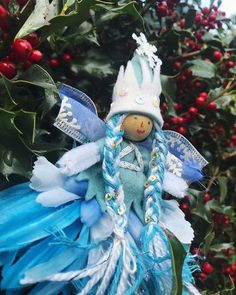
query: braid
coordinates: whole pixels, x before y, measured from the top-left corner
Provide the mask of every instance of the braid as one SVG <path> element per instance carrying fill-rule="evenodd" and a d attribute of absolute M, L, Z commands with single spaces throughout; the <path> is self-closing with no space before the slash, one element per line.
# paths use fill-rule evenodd
<path fill-rule="evenodd" d="M 107 208 L 108 213 L 114 220 L 114 224 L 115 228 L 114 231 L 118 231 L 122 235 L 127 224 L 127 218 L 125 212 L 126 212 L 126 208 L 124 200 L 124 193 L 122 184 L 120 178 L 118 163 L 118 158 L 120 150 L 120 145 L 123 139 L 123 135 L 124 133 L 121 129 L 121 125 L 124 119 L 124 115 L 119 114 L 112 117 L 107 123 L 105 144 L 104 149 L 103 172 L 103 176 L 105 184 L 105 200 Z"/>
<path fill-rule="evenodd" d="M 153 147 L 151 155 L 151 159 L 149 163 L 149 168 L 147 180 L 145 184 L 146 188 L 144 192 L 145 200 L 146 200 L 145 205 L 145 222 L 147 223 L 151 222 L 158 223 L 160 215 L 160 209 L 162 198 L 162 188 L 165 168 L 165 164 L 168 150 L 167 146 L 167 142 L 162 130 L 158 126 L 155 122 L 155 130 L 153 143 Z"/>

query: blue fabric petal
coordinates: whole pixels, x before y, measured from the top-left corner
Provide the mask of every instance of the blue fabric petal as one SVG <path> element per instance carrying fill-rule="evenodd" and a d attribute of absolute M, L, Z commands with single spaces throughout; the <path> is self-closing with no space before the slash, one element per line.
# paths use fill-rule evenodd
<path fill-rule="evenodd" d="M 203 173 L 201 171 L 201 167 L 195 163 L 184 163 L 183 166 L 182 177 L 188 181 L 189 182 L 196 182 L 202 180 L 203 176 Z"/>
<path fill-rule="evenodd" d="M 45 239 L 37 244 L 29 248 L 19 259 L 15 261 L 13 265 L 5 265 L 2 272 L 3 278 L 1 286 L 3 289 L 8 288 L 22 288 L 23 286 L 19 284 L 19 280 L 23 278 L 25 272 L 31 268 L 37 265 L 52 259 L 57 256 L 68 248 L 68 246 L 64 245 L 53 244 L 54 237 L 50 237 Z M 74 240 L 77 236 L 81 226 L 79 221 L 77 221 L 70 226 L 64 232 L 68 239 Z"/>
<path fill-rule="evenodd" d="M 88 201 L 85 201 L 81 203 L 81 221 L 89 226 L 89 227 L 96 223 L 100 218 L 102 214 L 101 208 L 100 207 L 96 199 L 94 198 Z"/>
<path fill-rule="evenodd" d="M 75 178 L 77 178 L 77 174 L 76 176 L 72 176 L 66 179 L 65 183 L 64 184 L 64 189 L 70 192 L 78 195 L 82 197 L 84 197 L 86 193 L 88 186 L 88 180 L 79 181 Z"/>
<path fill-rule="evenodd" d="M 0 251 L 9 251 L 18 249 L 26 246 L 31 243 L 47 236 L 52 232 L 55 232 L 58 228 L 62 229 L 73 223 L 80 215 L 80 203 L 81 202 L 77 201 L 64 207 L 60 207 L 56 209 L 52 208 L 47 208 L 43 207 L 35 202 L 29 204 L 20 210 L 18 207 L 14 208 L 14 212 L 9 211 L 6 218 L 7 222 L 0 226 L 0 230 L 1 234 L 0 239 Z"/>

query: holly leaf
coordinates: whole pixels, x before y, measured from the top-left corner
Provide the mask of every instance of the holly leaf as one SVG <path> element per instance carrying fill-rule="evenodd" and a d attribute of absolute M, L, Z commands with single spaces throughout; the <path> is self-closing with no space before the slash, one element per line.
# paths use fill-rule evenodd
<path fill-rule="evenodd" d="M 1 172 L 5 177 L 9 176 L 10 172 L 16 171 L 22 175 L 27 177 L 28 173 L 31 169 L 32 165 L 32 158 L 29 150 L 21 138 L 23 133 L 16 125 L 14 121 L 16 116 L 15 112 L 10 112 L 0 108 L 0 119 L 1 117 L 0 131 L 1 137 L 5 140 L 0 144 L 3 148 L 2 157 L 0 160 L 2 169 Z"/>
<path fill-rule="evenodd" d="M 234 247 L 234 243 L 233 242 L 231 243 L 224 243 L 214 244 L 210 246 L 210 250 L 217 252 L 222 252 L 220 251 L 226 250 L 230 248 Z"/>
<path fill-rule="evenodd" d="M 124 14 L 132 16 L 134 20 L 135 20 L 141 23 L 144 28 L 144 21 L 142 17 L 138 11 L 135 6 L 135 2 L 134 1 L 128 2 L 130 3 L 119 4 L 119 7 L 115 7 L 114 9 L 111 5 L 113 3 L 105 3 L 101 1 L 97 1 L 102 3 L 98 3 L 95 5 L 95 9 L 101 8 L 104 10 L 109 11 L 109 13 L 106 13 L 101 16 L 101 20 L 102 22 L 111 20 L 112 19 L 122 14 Z"/>
<path fill-rule="evenodd" d="M 169 115 L 176 116 L 176 113 L 174 109 L 174 104 L 176 89 L 176 83 L 175 78 L 171 77 L 172 76 L 161 75 L 161 79 L 162 93 L 164 96 L 166 100 L 168 107 L 168 113 Z"/>
<path fill-rule="evenodd" d="M 191 61 L 191 65 L 190 67 L 192 71 L 192 74 L 195 76 L 205 78 L 209 78 L 207 79 L 213 78 L 215 77 L 217 68 L 213 63 L 204 61 L 200 59 L 196 59 L 196 60 Z"/>
<path fill-rule="evenodd" d="M 195 9 L 189 9 L 185 17 L 185 29 L 187 29 L 191 28 L 193 24 L 195 19 L 196 11 Z"/>
<path fill-rule="evenodd" d="M 220 190 L 220 203 L 223 203 L 227 194 L 227 184 L 228 180 L 227 177 L 223 176 L 219 176 L 221 177 L 218 177 L 218 181 Z"/>
<path fill-rule="evenodd" d="M 54 17 L 58 15 L 59 11 L 59 1 L 55 0 L 50 1 L 48 0 L 37 0 L 33 11 L 24 24 L 18 32 L 16 36 L 16 38 L 22 38 L 27 35 L 31 33 L 44 26 L 48 26 L 50 24 L 49 21 Z"/>
<path fill-rule="evenodd" d="M 172 236 L 168 236 L 169 242 L 171 255 L 172 261 L 171 259 L 172 265 L 172 273 L 173 279 L 172 286 L 171 295 L 181 295 L 182 293 L 182 269 L 185 257 L 186 257 L 186 252 L 183 247 L 181 243 L 175 238 Z"/>
<path fill-rule="evenodd" d="M 25 141 L 29 143 L 34 143 L 35 133 L 36 114 L 37 113 L 31 112 L 27 112 L 23 110 L 21 110 L 15 113 L 14 122 L 17 129 L 21 131 L 21 136 L 24 140 Z"/>

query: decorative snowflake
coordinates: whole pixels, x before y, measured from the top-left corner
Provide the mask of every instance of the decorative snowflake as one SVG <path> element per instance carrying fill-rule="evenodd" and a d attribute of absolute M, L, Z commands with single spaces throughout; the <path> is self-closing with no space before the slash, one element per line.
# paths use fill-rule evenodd
<path fill-rule="evenodd" d="M 149 43 L 148 42 L 144 34 L 142 33 L 141 32 L 139 37 L 135 34 L 133 32 L 132 37 L 137 43 L 138 47 L 136 50 L 137 54 L 141 56 L 145 55 L 146 56 L 147 56 L 150 67 L 153 69 L 157 62 L 161 63 L 160 59 L 154 54 L 157 52 L 157 48 Z"/>

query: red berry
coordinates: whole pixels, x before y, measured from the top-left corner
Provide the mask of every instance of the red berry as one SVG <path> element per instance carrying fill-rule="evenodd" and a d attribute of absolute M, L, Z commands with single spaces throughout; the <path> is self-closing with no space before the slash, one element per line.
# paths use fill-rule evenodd
<path fill-rule="evenodd" d="M 72 61 L 72 58 L 70 54 L 68 53 L 64 53 L 63 56 L 63 61 L 68 63 Z"/>
<path fill-rule="evenodd" d="M 0 6 L 0 21 L 1 21 L 7 18 L 8 17 L 8 13 L 6 9 L 1 5 Z"/>
<path fill-rule="evenodd" d="M 231 267 L 230 266 L 228 267 L 224 270 L 224 274 L 227 275 L 229 275 L 231 271 Z"/>
<path fill-rule="evenodd" d="M 179 24 L 181 29 L 184 29 L 185 25 L 185 19 L 184 18 L 180 20 Z"/>
<path fill-rule="evenodd" d="M 207 109 L 210 110 L 214 110 L 218 107 L 217 106 L 216 102 L 212 101 L 213 102 L 208 103 L 206 106 Z"/>
<path fill-rule="evenodd" d="M 202 272 L 202 274 L 201 272 L 199 276 L 201 280 L 206 280 L 208 276 L 207 275 L 206 273 Z"/>
<path fill-rule="evenodd" d="M 209 193 L 205 193 L 207 194 L 204 194 L 203 199 L 206 203 L 207 202 L 211 200 L 212 198 L 212 197 Z"/>
<path fill-rule="evenodd" d="M 168 13 L 168 8 L 167 3 L 163 1 L 164 2 L 159 3 L 156 7 L 157 14 L 161 17 L 163 17 L 167 15 Z"/>
<path fill-rule="evenodd" d="M 166 122 L 165 122 L 163 126 L 165 130 L 166 129 L 169 129 L 170 128 L 170 124 Z"/>
<path fill-rule="evenodd" d="M 215 23 L 213 22 L 209 22 L 209 24 L 208 24 L 210 29 L 214 29 L 215 27 Z"/>
<path fill-rule="evenodd" d="M 189 204 L 186 202 L 181 202 L 180 204 L 180 208 L 183 212 L 187 214 L 188 212 L 189 214 L 189 208 L 190 210 Z"/>
<path fill-rule="evenodd" d="M 181 68 L 182 64 L 180 61 L 175 61 L 174 66 L 175 70 L 177 71 Z"/>
<path fill-rule="evenodd" d="M 163 102 L 161 106 L 161 110 L 164 111 L 165 111 L 169 108 L 168 107 L 166 102 Z"/>
<path fill-rule="evenodd" d="M 201 10 L 204 15 L 207 15 L 209 12 L 209 8 L 207 7 L 203 7 Z"/>
<path fill-rule="evenodd" d="M 233 61 L 227 61 L 225 65 L 226 65 L 227 68 L 233 68 L 235 64 L 234 63 Z"/>
<path fill-rule="evenodd" d="M 32 47 L 30 43 L 26 40 L 22 39 L 16 39 L 13 44 L 12 46 L 12 50 L 15 57 L 17 61 L 21 62 L 26 60 L 30 55 L 32 51 Z"/>
<path fill-rule="evenodd" d="M 198 97 L 197 97 L 195 101 L 196 105 L 201 107 L 202 106 L 205 104 L 206 100 L 204 97 L 200 96 Z"/>
<path fill-rule="evenodd" d="M 204 85 L 200 82 L 198 81 L 194 83 L 194 85 L 197 89 L 201 89 L 203 86 Z"/>
<path fill-rule="evenodd" d="M 189 113 L 193 115 L 196 115 L 198 113 L 198 109 L 194 107 L 190 107 L 188 110 Z"/>
<path fill-rule="evenodd" d="M 178 118 L 176 117 L 171 117 L 171 120 L 170 118 L 171 123 L 176 124 L 178 123 Z"/>
<path fill-rule="evenodd" d="M 208 25 L 208 20 L 204 19 L 201 21 L 201 25 L 205 27 L 206 26 Z"/>
<path fill-rule="evenodd" d="M 174 102 L 174 107 L 175 111 L 181 111 L 183 107 L 184 106 L 180 103 L 176 102 Z"/>
<path fill-rule="evenodd" d="M 215 12 L 211 12 L 208 17 L 209 17 L 210 22 L 211 21 L 215 21 L 217 17 L 217 13 Z"/>
<path fill-rule="evenodd" d="M 16 66 L 13 62 L 9 61 L 1 61 L 0 64 L 0 73 L 1 73 L 9 79 L 11 79 L 16 76 L 17 70 Z"/>
<path fill-rule="evenodd" d="M 37 50 L 33 50 L 30 57 L 30 60 L 35 63 L 40 63 L 42 61 L 43 57 L 43 55 L 41 51 Z"/>
<path fill-rule="evenodd" d="M 181 127 L 178 127 L 177 131 L 181 134 L 184 135 L 187 133 L 187 129 L 183 126 L 179 126 Z M 182 209 L 182 208 L 181 207 L 181 209 Z"/>
<path fill-rule="evenodd" d="M 228 256 L 232 256 L 234 253 L 234 249 L 230 248 L 226 250 L 226 255 Z"/>
<path fill-rule="evenodd" d="M 236 274 L 236 264 L 232 264 L 231 267 L 230 265 L 231 271 L 233 275 Z"/>
<path fill-rule="evenodd" d="M 40 42 L 40 38 L 38 37 L 37 33 L 33 32 L 34 33 L 31 33 L 24 38 L 33 46 L 31 47 L 36 47 L 38 46 Z"/>
<path fill-rule="evenodd" d="M 233 143 L 236 144 L 236 135 L 232 135 L 231 138 L 230 138 Z"/>
<path fill-rule="evenodd" d="M 224 56 L 223 55 L 220 51 L 214 51 L 213 53 L 213 57 L 215 61 L 217 61 L 222 60 L 220 59 Z"/>
<path fill-rule="evenodd" d="M 197 12 L 195 16 L 195 20 L 197 23 L 201 23 L 202 19 L 202 18 L 201 14 Z"/>
<path fill-rule="evenodd" d="M 183 117 L 177 117 L 177 124 L 182 125 L 186 123 L 186 119 Z"/>
<path fill-rule="evenodd" d="M 29 1 L 27 0 L 17 0 L 18 4 L 21 6 L 27 5 L 25 4 Z"/>
<path fill-rule="evenodd" d="M 218 10 L 218 6 L 215 4 L 213 4 L 212 7 L 214 11 L 217 11 Z"/>
<path fill-rule="evenodd" d="M 213 272 L 214 270 L 213 266 L 209 263 L 208 262 L 204 262 L 202 266 L 202 269 L 205 273 L 209 274 Z"/>
<path fill-rule="evenodd" d="M 207 99 L 208 97 L 208 93 L 204 92 L 202 92 L 198 95 Z"/>
<path fill-rule="evenodd" d="M 51 59 L 50 59 L 49 63 L 50 65 L 53 69 L 57 69 L 60 65 L 59 60 L 57 58 L 53 58 Z"/>

